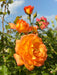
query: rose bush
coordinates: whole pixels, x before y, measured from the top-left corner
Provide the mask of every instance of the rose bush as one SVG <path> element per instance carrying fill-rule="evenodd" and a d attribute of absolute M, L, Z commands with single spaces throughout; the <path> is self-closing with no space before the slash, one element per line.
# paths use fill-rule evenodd
<path fill-rule="evenodd" d="M 31 26 L 30 27 L 28 23 L 25 23 L 27 22 L 22 19 L 20 20 L 21 19 L 17 20 L 16 25 L 15 25 L 11 23 L 9 23 L 9 24 L 12 29 L 16 29 L 19 33 L 27 33 L 32 31 L 33 34 L 28 34 L 21 37 L 21 39 L 16 41 L 16 45 L 15 49 L 16 53 L 14 55 L 15 61 L 16 59 L 17 65 L 21 66 L 19 65 L 25 65 L 26 68 L 31 71 L 32 70 L 34 69 L 34 66 L 42 66 L 43 65 L 45 60 L 46 60 L 47 56 L 47 51 L 46 47 L 42 41 L 41 38 L 38 37 L 37 34 L 38 36 L 38 31 L 36 31 L 40 28 L 38 27 L 40 26 L 41 29 L 45 28 L 48 24 L 47 19 L 45 17 L 41 17 L 40 20 L 37 18 L 36 21 L 39 25 L 39 26 L 38 25 L 34 26 L 33 23 L 31 24 L 31 16 L 30 16 L 32 13 L 34 7 L 30 6 L 26 6 L 25 8 L 24 6 L 25 14 L 27 12 L 29 14 L 29 18 L 30 24 Z M 28 59 L 30 60 L 27 60 Z"/>
<path fill-rule="evenodd" d="M 36 21 L 35 18 L 37 17 L 37 13 L 38 12 L 34 13 L 33 12 L 34 7 L 32 6 L 26 6 L 26 7 L 29 7 L 28 10 L 27 9 L 27 8 L 25 9 L 27 10 L 25 13 L 28 15 L 27 18 L 29 21 L 29 23 L 28 23 L 22 19 L 22 16 L 17 16 L 15 20 L 14 19 L 14 23 L 8 23 L 5 19 L 5 15 L 7 15 L 7 13 L 10 14 L 9 8 L 8 7 L 12 0 L 0 0 L 1 2 L 1 9 L 3 9 L 0 11 L 0 15 L 2 23 L 2 32 L 0 29 L 0 75 L 57 75 L 57 28 L 55 23 L 57 21 L 57 19 L 54 23 L 54 21 L 52 21 L 52 28 L 51 26 L 47 27 L 48 26 L 47 22 L 48 24 L 47 18 L 43 17 L 42 16 L 39 20 L 39 17 Z M 4 24 L 6 21 L 7 25 L 6 24 L 4 29 Z M 31 14 L 33 16 L 33 20 L 31 16 Z M 5 11 L 1 11 L 4 10 L 5 8 L 6 12 Z M 26 35 L 24 34 L 25 32 L 26 34 Z M 11 27 L 11 29 L 9 28 Z M 45 29 L 46 27 L 46 31 Z M 10 27 L 9 26 L 10 24 Z"/>

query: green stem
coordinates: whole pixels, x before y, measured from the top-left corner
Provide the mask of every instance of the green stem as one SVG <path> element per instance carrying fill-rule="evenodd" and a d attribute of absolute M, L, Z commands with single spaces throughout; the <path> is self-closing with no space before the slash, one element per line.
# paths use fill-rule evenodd
<path fill-rule="evenodd" d="M 4 20 L 8 25 L 8 23 L 4 18 Z"/>
<path fill-rule="evenodd" d="M 30 18 L 29 20 L 31 25 L 31 15 L 29 15 L 29 19 Z"/>
<path fill-rule="evenodd" d="M 2 21 L 2 31 L 4 34 L 4 16 L 3 14 Z"/>

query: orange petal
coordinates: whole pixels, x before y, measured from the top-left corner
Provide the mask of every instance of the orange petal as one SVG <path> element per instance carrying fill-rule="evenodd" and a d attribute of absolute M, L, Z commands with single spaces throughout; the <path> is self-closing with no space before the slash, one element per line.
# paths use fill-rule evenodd
<path fill-rule="evenodd" d="M 16 53 L 18 52 L 20 40 L 16 40 L 16 45 L 15 49 Z"/>
<path fill-rule="evenodd" d="M 9 23 L 11 29 L 16 29 L 16 25 L 13 23 Z"/>
<path fill-rule="evenodd" d="M 25 67 L 30 71 L 34 69 L 34 66 L 32 65 L 25 64 Z"/>
<path fill-rule="evenodd" d="M 18 54 L 14 54 L 14 57 L 16 61 L 18 66 L 22 66 L 23 65 L 23 61 L 22 60 Z"/>

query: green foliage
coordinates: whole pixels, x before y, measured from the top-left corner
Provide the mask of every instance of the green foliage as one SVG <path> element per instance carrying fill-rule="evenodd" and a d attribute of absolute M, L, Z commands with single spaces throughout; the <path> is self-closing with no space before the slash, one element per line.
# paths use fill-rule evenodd
<path fill-rule="evenodd" d="M 15 43 L 16 39 L 20 39 L 21 35 L 22 35 L 24 34 L 20 34 L 14 30 L 10 30 L 8 26 L 6 24 L 7 33 L 4 33 L 4 34 L 0 32 L 1 39 L 0 40 L 0 46 L 1 44 L 0 49 L 0 62 L 1 60 L 0 65 L 0 74 L 3 75 L 56 75 L 57 73 L 57 31 L 54 29 L 55 30 L 49 29 L 46 31 L 42 30 L 44 31 L 40 31 L 43 32 L 38 34 L 39 36 L 40 37 L 41 37 L 43 41 L 47 48 L 47 53 L 48 55 L 47 60 L 46 60 L 44 65 L 40 67 L 34 67 L 36 68 L 32 71 L 29 71 L 23 66 L 20 67 L 16 65 L 16 61 L 14 60 L 13 55 L 15 52 L 15 48 L 14 50 L 15 46 Z M 1 42 L 2 38 L 2 35 L 4 35 L 4 39 L 3 37 L 4 42 L 4 46 L 2 46 L 2 40 Z M 4 49 L 4 53 L 2 53 L 3 47 Z"/>
<path fill-rule="evenodd" d="M 0 75 L 8 75 L 9 74 L 8 69 L 5 65 L 1 66 L 0 67 Z"/>

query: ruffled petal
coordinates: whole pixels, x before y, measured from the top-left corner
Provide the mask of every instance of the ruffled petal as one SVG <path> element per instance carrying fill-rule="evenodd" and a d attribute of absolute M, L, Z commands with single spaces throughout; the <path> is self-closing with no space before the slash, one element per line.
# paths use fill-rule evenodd
<path fill-rule="evenodd" d="M 22 66 L 23 65 L 23 61 L 22 60 L 18 54 L 14 54 L 14 57 L 16 61 L 18 66 Z"/>
<path fill-rule="evenodd" d="M 9 23 L 11 29 L 16 29 L 16 25 L 13 23 Z"/>
<path fill-rule="evenodd" d="M 31 65 L 25 64 L 25 67 L 30 71 L 34 69 L 34 65 Z"/>

